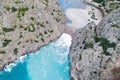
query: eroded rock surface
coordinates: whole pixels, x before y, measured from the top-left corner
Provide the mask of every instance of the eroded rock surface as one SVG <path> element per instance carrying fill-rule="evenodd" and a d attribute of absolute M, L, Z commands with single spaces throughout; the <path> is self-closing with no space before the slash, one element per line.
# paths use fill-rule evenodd
<path fill-rule="evenodd" d="M 120 80 L 120 8 L 110 14 L 106 17 L 97 25 L 96 26 L 93 22 L 89 23 L 86 27 L 77 30 L 73 37 L 72 44 L 70 52 L 71 73 L 71 80 Z"/>
<path fill-rule="evenodd" d="M 60 8 L 57 2 L 57 0 L 0 0 L 0 71 L 3 67 L 3 66 L 13 61 L 18 58 L 22 55 L 26 53 L 29 53 L 36 50 L 40 47 L 46 44 L 50 41 L 56 39 L 60 36 L 64 29 L 65 23 L 65 17 Z"/>

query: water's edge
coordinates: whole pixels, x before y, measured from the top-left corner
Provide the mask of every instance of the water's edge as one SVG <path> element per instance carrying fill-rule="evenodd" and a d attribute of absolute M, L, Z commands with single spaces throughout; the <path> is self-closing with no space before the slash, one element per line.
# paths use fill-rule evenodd
<path fill-rule="evenodd" d="M 11 76 L 14 75 L 13 73 L 16 73 L 17 72 L 17 74 L 19 74 L 17 75 L 19 77 L 21 76 L 21 71 L 20 72 L 17 72 L 17 70 L 19 71 L 19 70 L 21 70 L 22 67 L 24 66 L 24 63 L 25 65 L 27 64 L 27 68 L 24 68 L 27 69 L 27 73 L 29 74 L 28 76 L 30 77 L 30 79 L 27 78 L 27 79 L 23 79 L 23 80 L 31 80 L 31 78 L 34 78 L 34 79 L 32 79 L 32 80 L 38 80 L 38 79 L 35 79 L 35 77 L 33 77 L 33 75 L 29 76 L 30 74 L 33 74 L 34 72 L 37 74 L 36 70 L 34 70 L 34 68 L 37 68 L 38 71 L 41 72 L 41 70 L 42 70 L 42 73 L 46 74 L 46 71 L 43 71 L 43 70 L 47 70 L 47 71 L 51 70 L 53 68 L 54 68 L 53 71 L 58 71 L 57 73 L 58 73 L 58 76 L 57 76 L 59 80 L 64 80 L 64 79 L 62 79 L 64 76 L 65 80 L 69 80 L 70 77 L 70 69 L 69 68 L 70 68 L 70 65 L 69 65 L 70 63 L 69 63 L 69 57 L 68 57 L 70 46 L 71 45 L 71 36 L 67 34 L 63 33 L 60 38 L 57 40 L 48 44 L 46 46 L 41 47 L 39 50 L 33 53 L 30 53 L 30 54 L 26 54 L 24 56 L 22 56 L 17 60 L 14 63 L 11 63 L 9 65 L 6 65 L 4 68 L 3 71 L 0 72 L 0 80 L 4 79 L 4 78 L 7 79 L 7 78 L 5 78 L 5 76 L 7 77 L 7 76 L 10 76 L 10 79 L 8 78 L 8 80 L 11 80 Z M 43 76 L 41 76 L 41 80 L 48 80 L 48 79 L 44 79 L 42 78 Z M 55 74 L 56 72 L 53 73 L 53 72 L 47 72 L 50 73 L 52 75 L 52 74 Z M 49 50 L 53 47 L 52 52 L 50 51 Z M 43 52 L 42 53 L 40 51 L 42 49 Z M 47 59 L 46 58 L 48 55 L 49 57 Z M 35 58 L 33 59 L 34 56 L 36 56 Z M 40 63 L 39 62 L 36 62 L 36 61 L 40 61 Z M 23 64 L 23 66 L 20 66 L 20 64 L 22 65 Z M 44 66 L 43 69 L 42 69 L 42 66 Z M 65 66 L 68 67 L 65 69 Z M 23 71 L 26 71 L 26 70 L 23 69 Z M 63 71 L 61 74 L 60 74 L 61 71 Z M 19 80 L 19 78 L 18 79 L 15 79 L 15 80 Z M 54 77 L 50 77 L 50 78 L 54 78 Z M 48 48 L 45 47 L 49 46 Z M 46 51 L 48 51 L 47 54 Z M 44 55 L 41 57 L 41 55 Z M 64 70 L 65 70 L 65 73 L 64 73 Z M 35 76 L 37 77 L 36 75 L 34 75 Z M 53 49 L 55 49 L 54 51 Z M 68 51 L 66 52 L 66 50 Z M 50 53 L 52 53 L 51 55 Z M 53 61 L 51 61 L 53 59 Z M 48 60 L 47 62 L 46 60 Z M 28 62 L 26 63 L 26 61 Z M 48 64 L 46 65 L 46 63 Z M 36 67 L 34 67 L 36 65 Z M 39 67 L 37 67 L 38 65 Z M 53 65 L 54 67 L 52 67 Z M 17 69 L 17 67 L 19 68 Z M 15 70 L 16 68 L 17 70 Z M 56 69 L 56 70 L 54 70 L 54 69 Z M 47 78 L 46 76 L 45 78 Z M 45 53 L 45 54 L 42 54 Z M 50 63 L 49 63 L 50 60 Z M 23 72 L 26 73 L 26 72 Z M 27 74 L 24 74 L 27 75 Z M 49 76 L 48 76 L 49 79 Z M 55 80 L 55 79 L 52 79 Z M 48 52 L 50 52 L 48 53 Z M 62 56 L 60 57 L 60 56 Z M 67 60 L 67 62 L 66 61 Z M 56 61 L 58 61 L 56 62 Z M 31 63 L 33 63 L 31 64 Z M 39 64 L 37 65 L 37 64 Z M 40 64 L 42 64 L 40 65 Z M 51 64 L 53 64 L 51 65 Z M 57 66 L 55 67 L 55 66 Z M 60 67 L 60 66 L 62 66 Z M 60 72 L 59 71 L 60 70 Z M 31 71 L 33 71 L 31 72 Z M 2 74 L 4 74 L 2 75 Z M 65 76 L 65 75 L 67 75 Z M 45 48 L 45 49 L 44 48 Z M 55 51 L 55 52 L 54 52 Z M 37 56 L 36 55 L 37 55 Z M 56 56 L 55 55 L 56 55 Z M 43 59 L 43 60 L 42 59 Z M 64 59 L 65 59 L 65 60 Z M 41 61 L 42 60 L 42 61 Z M 35 61 L 35 62 L 34 62 Z M 45 61 L 45 62 L 44 61 Z M 33 64 L 33 65 L 32 65 Z M 45 66 L 46 66 L 46 67 Z M 41 68 L 40 67 L 41 67 Z M 50 67 L 50 68 L 49 68 Z M 39 71 L 40 70 L 40 71 Z M 67 71 L 66 71 L 67 70 Z M 49 75 L 49 74 L 48 74 Z M 18 75 L 19 75 L 19 76 Z M 13 80 L 14 80 L 14 79 Z"/>

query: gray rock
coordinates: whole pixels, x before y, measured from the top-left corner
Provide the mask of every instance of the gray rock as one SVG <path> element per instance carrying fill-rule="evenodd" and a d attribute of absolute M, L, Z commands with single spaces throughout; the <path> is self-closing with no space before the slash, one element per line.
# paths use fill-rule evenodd
<path fill-rule="evenodd" d="M 71 44 L 70 54 L 71 72 L 71 80 L 80 80 L 78 79 L 85 80 L 120 80 L 120 8 L 115 11 L 111 13 L 107 16 L 97 25 L 96 25 L 92 22 L 88 24 L 88 25 L 81 29 L 78 29 L 74 35 L 73 34 L 72 46 Z"/>
<path fill-rule="evenodd" d="M 58 38 L 63 32 L 65 26 L 66 20 L 65 22 L 65 17 L 60 8 L 57 2 L 57 0 L 0 0 L 0 70 L 6 65 L 13 61 L 17 59 L 21 56 L 27 53 L 30 53 L 37 50 L 38 49 L 42 46 L 45 45 L 51 41 L 52 41 Z"/>

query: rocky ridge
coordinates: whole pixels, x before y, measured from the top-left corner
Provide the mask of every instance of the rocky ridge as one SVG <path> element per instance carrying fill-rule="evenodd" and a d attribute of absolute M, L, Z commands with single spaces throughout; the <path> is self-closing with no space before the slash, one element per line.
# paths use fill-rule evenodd
<path fill-rule="evenodd" d="M 22 55 L 29 53 L 36 50 L 42 46 L 53 40 L 57 39 L 60 36 L 64 29 L 65 23 L 65 17 L 60 8 L 57 2 L 57 0 L 1 0 L 0 3 L 0 70 L 6 65 L 13 61 L 17 59 Z"/>
<path fill-rule="evenodd" d="M 75 34 L 73 35 L 72 46 L 71 44 L 70 54 L 71 72 L 71 80 L 120 80 L 120 8 L 116 10 L 109 14 L 105 17 L 103 19 L 98 25 L 95 25 L 94 22 L 89 23 L 88 25 L 83 28 L 77 30 Z"/>

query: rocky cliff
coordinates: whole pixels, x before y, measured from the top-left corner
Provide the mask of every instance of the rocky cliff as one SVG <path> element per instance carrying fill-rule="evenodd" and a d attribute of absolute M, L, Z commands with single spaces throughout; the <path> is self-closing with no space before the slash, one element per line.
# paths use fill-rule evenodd
<path fill-rule="evenodd" d="M 2 69 L 4 65 L 6 65 L 11 62 L 18 58 L 22 55 L 29 53 L 36 50 L 40 47 L 46 44 L 50 41 L 56 39 L 60 36 L 64 29 L 65 23 L 65 17 L 60 8 L 57 2 L 57 0 L 0 0 L 0 70 Z"/>
<path fill-rule="evenodd" d="M 74 35 L 73 37 L 72 44 L 70 52 L 71 73 L 71 80 L 120 80 L 120 8 L 111 13 L 105 17 L 103 19 L 98 25 L 96 25 L 92 22 L 88 24 L 88 25 L 81 29 L 78 29 Z"/>

